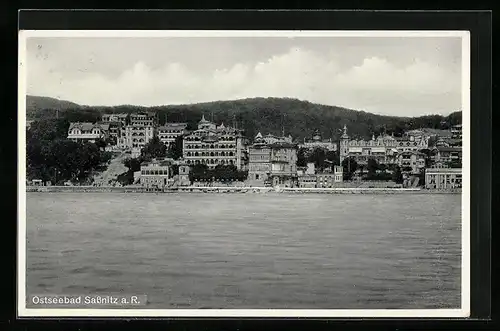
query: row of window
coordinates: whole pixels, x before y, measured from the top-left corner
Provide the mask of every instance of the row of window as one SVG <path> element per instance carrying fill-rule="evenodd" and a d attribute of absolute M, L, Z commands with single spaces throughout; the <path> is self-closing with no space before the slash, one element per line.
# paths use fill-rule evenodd
<path fill-rule="evenodd" d="M 160 130 L 158 131 L 160 135 L 161 134 L 174 133 L 179 135 L 183 133 L 185 131 L 181 129 L 179 130 Z"/>
<path fill-rule="evenodd" d="M 206 135 L 204 133 L 203 135 L 195 136 L 196 135 L 191 135 L 185 138 L 186 141 L 202 141 L 202 137 L 203 139 Z M 223 137 L 218 137 L 218 140 L 221 141 L 233 141 L 237 138 L 233 137 L 229 137 L 221 136 Z"/>
<path fill-rule="evenodd" d="M 141 175 L 168 175 L 168 170 L 166 169 L 162 169 L 158 170 L 141 170 Z"/>
<path fill-rule="evenodd" d="M 237 146 L 231 144 L 227 145 L 221 144 L 223 145 L 217 145 L 211 144 L 213 145 L 208 145 L 202 144 L 204 145 L 192 145 L 188 144 L 184 147 L 186 147 L 186 149 L 222 149 L 226 148 L 233 149 Z"/>
<path fill-rule="evenodd" d="M 187 160 L 187 163 L 190 164 L 210 164 L 214 165 L 217 164 L 228 165 L 232 165 L 234 164 L 234 160 L 225 160 L 207 159 L 203 159 L 201 160 Z"/>
<path fill-rule="evenodd" d="M 69 133 L 73 135 L 86 134 L 101 134 L 101 131 L 98 129 L 94 129 L 91 131 L 82 131 L 78 129 L 74 129 Z"/>
<path fill-rule="evenodd" d="M 213 157 L 220 156 L 234 156 L 235 153 L 231 152 L 190 152 L 186 152 L 186 156 L 190 157 L 193 156 L 195 157 L 200 156 L 209 156 Z"/>

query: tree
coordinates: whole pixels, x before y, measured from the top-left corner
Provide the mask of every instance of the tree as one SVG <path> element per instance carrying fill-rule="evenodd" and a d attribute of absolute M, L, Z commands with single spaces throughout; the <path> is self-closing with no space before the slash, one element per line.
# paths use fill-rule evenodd
<path fill-rule="evenodd" d="M 418 151 L 420 152 L 424 154 L 425 154 L 425 167 L 427 168 L 431 166 L 432 165 L 432 161 L 431 157 L 432 155 L 432 151 L 430 149 L 426 148 Z"/>
<path fill-rule="evenodd" d="M 411 172 L 413 170 L 410 166 L 406 166 L 402 168 L 402 171 L 405 172 Z"/>
<path fill-rule="evenodd" d="M 403 178 L 401 170 L 399 166 L 397 164 L 394 168 L 394 170 L 392 178 L 393 181 L 399 184 L 403 183 Z"/>
<path fill-rule="evenodd" d="M 100 138 L 98 139 L 97 139 L 95 143 L 98 148 L 103 149 L 107 146 L 107 142 L 104 139 Z"/>
<path fill-rule="evenodd" d="M 140 158 L 128 158 L 123 161 L 123 163 L 130 171 L 135 172 L 140 170 L 141 163 L 143 162 L 143 159 L 139 157 Z"/>
<path fill-rule="evenodd" d="M 148 161 L 155 158 L 162 158 L 166 156 L 167 152 L 167 147 L 161 142 L 159 138 L 155 135 L 142 149 L 141 151 L 141 155 L 142 159 Z"/>
<path fill-rule="evenodd" d="M 349 157 L 345 159 L 344 159 L 342 163 L 343 168 L 343 172 L 344 180 L 350 180 L 357 169 L 358 167 L 358 165 L 354 158 Z"/>
<path fill-rule="evenodd" d="M 338 153 L 334 151 L 327 151 L 326 154 L 326 159 L 331 162 L 332 166 L 332 167 L 338 165 L 336 166 L 340 165 L 340 158 Z"/>
<path fill-rule="evenodd" d="M 305 167 L 307 164 L 306 149 L 300 147 L 297 153 L 297 166 L 301 167 Z"/>
<path fill-rule="evenodd" d="M 171 173 L 171 177 L 175 176 L 179 174 L 179 165 L 175 164 L 173 164 L 170 168 L 171 170 L 170 175 Z"/>
<path fill-rule="evenodd" d="M 375 159 L 371 158 L 369 158 L 367 164 L 368 176 L 370 177 L 372 177 L 378 172 L 376 171 L 380 169 L 380 167 L 378 163 Z"/>
<path fill-rule="evenodd" d="M 314 163 L 316 168 L 320 169 L 324 169 L 325 167 L 326 154 L 324 149 L 320 148 L 315 148 L 311 154 L 308 159 L 308 162 L 310 162 Z"/>
<path fill-rule="evenodd" d="M 169 146 L 168 153 L 167 152 L 168 157 L 172 158 L 176 160 L 182 157 L 183 155 L 183 136 L 178 136 L 173 143 Z"/>
<path fill-rule="evenodd" d="M 189 178 L 191 182 L 199 180 L 206 180 L 211 179 L 210 175 L 208 173 L 208 167 L 204 164 L 196 164 L 193 166 L 191 166 L 191 169 L 189 173 Z"/>

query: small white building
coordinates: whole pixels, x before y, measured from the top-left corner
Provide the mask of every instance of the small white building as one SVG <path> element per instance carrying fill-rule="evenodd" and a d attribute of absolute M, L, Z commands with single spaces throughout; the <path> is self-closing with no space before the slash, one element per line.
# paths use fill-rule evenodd
<path fill-rule="evenodd" d="M 152 160 L 151 162 L 146 162 L 141 164 L 140 181 L 141 186 L 148 188 L 163 188 L 168 185 L 170 163 L 167 161 Z"/>
<path fill-rule="evenodd" d="M 92 123 L 88 122 L 72 122 L 69 127 L 67 139 L 74 141 L 85 141 L 94 142 L 98 139 L 105 139 L 109 126 L 105 124 Z"/>
<path fill-rule="evenodd" d="M 425 171 L 425 187 L 428 189 L 454 189 L 462 187 L 462 168 L 427 168 Z"/>

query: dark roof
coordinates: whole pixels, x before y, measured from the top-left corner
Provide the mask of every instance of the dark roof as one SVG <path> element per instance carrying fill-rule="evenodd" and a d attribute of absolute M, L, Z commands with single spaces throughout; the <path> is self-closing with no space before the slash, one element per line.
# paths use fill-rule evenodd
<path fill-rule="evenodd" d="M 76 128 L 80 128 L 80 129 L 85 131 L 92 130 L 92 128 L 96 127 L 100 127 L 106 130 L 108 127 L 109 129 L 109 125 L 106 126 L 105 124 L 101 124 L 86 122 L 73 122 L 72 124 L 71 122 L 68 130 L 70 130 L 76 127 Z M 105 127 L 102 126 L 104 125 Z"/>

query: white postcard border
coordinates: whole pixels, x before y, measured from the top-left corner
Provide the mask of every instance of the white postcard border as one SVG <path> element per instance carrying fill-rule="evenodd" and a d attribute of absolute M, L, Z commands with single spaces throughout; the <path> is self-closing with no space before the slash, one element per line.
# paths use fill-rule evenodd
<path fill-rule="evenodd" d="M 312 318 L 359 317 L 393 318 L 416 317 L 440 318 L 447 317 L 468 317 L 470 313 L 470 35 L 469 31 L 314 31 L 308 30 L 284 31 L 256 30 L 21 30 L 19 34 L 18 101 L 18 266 L 17 293 L 17 317 L 264 317 L 308 317 Z M 26 76 L 27 72 L 26 51 L 26 39 L 34 37 L 59 38 L 100 37 L 119 38 L 212 37 L 282 37 L 291 38 L 314 37 L 456 37 L 462 38 L 462 89 L 463 143 L 462 228 L 461 309 L 414 309 L 410 310 L 396 309 L 334 309 L 330 310 L 326 309 L 32 309 L 26 308 L 26 153 Z"/>

